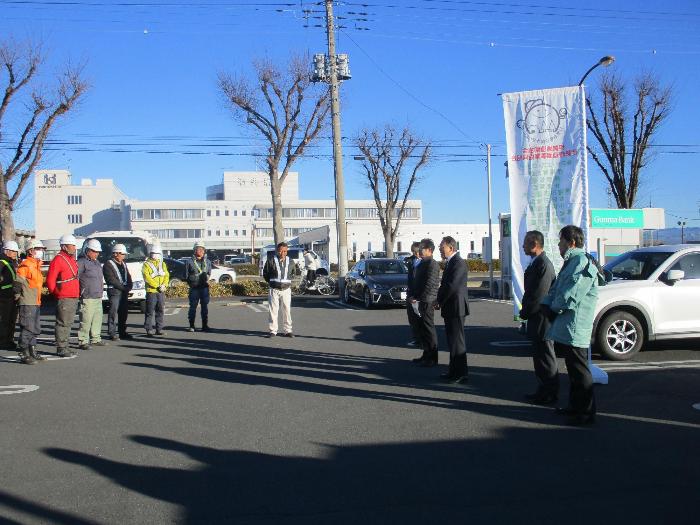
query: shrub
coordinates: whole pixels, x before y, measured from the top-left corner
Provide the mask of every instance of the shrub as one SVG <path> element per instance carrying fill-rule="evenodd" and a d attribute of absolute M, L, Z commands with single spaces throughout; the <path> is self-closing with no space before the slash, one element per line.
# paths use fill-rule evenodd
<path fill-rule="evenodd" d="M 234 283 L 210 283 L 210 297 L 250 296 L 267 295 L 269 288 L 268 284 L 263 281 L 242 281 Z M 171 298 L 184 298 L 188 297 L 189 291 L 189 286 L 183 282 L 169 288 L 166 292 L 166 297 Z"/>
<path fill-rule="evenodd" d="M 265 281 L 245 280 L 228 285 L 231 289 L 233 295 L 242 296 L 252 296 L 267 295 L 269 290 L 269 286 Z"/>
<path fill-rule="evenodd" d="M 233 268 L 237 275 L 259 275 L 259 269 L 257 265 L 250 263 L 252 264 L 239 264 L 234 266 Z"/>

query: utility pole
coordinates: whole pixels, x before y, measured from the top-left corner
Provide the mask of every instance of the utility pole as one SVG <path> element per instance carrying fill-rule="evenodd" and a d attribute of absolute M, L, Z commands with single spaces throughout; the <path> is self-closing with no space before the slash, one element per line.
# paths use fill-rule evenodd
<path fill-rule="evenodd" d="M 333 19 L 333 0 L 325 0 L 327 29 L 328 55 L 330 70 L 331 109 L 333 144 L 336 211 L 336 227 L 338 251 L 338 279 L 340 295 L 342 298 L 344 289 L 344 279 L 348 270 L 347 236 L 342 156 L 340 113 L 339 86 Z"/>
<path fill-rule="evenodd" d="M 491 178 L 491 145 L 486 143 L 487 156 L 486 160 L 487 176 L 488 202 L 488 222 L 489 244 L 489 296 L 493 297 L 493 257 L 494 259 L 493 248 L 492 221 L 492 201 Z"/>

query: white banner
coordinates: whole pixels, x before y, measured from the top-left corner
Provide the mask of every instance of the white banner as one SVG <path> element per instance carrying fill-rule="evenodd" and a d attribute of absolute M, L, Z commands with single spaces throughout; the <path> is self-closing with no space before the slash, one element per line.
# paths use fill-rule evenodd
<path fill-rule="evenodd" d="M 584 87 L 580 86 L 504 94 L 503 100 L 507 147 L 511 219 L 512 267 L 511 271 L 515 313 L 519 312 L 523 294 L 524 270 L 530 262 L 530 257 L 524 254 L 522 244 L 526 232 L 532 230 L 542 231 L 545 239 L 544 249 L 558 272 L 563 262 L 558 250 L 558 233 L 564 225 L 573 224 L 582 228 L 588 243 L 588 192 L 586 134 L 586 113 Z"/>

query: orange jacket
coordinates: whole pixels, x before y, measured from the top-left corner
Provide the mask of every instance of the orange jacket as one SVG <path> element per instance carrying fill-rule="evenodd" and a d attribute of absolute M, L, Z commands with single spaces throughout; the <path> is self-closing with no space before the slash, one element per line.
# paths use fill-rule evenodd
<path fill-rule="evenodd" d="M 15 292 L 19 294 L 19 305 L 40 305 L 42 288 L 44 279 L 41 270 L 41 261 L 32 257 L 28 257 L 21 262 L 17 271 L 17 279 L 15 283 Z"/>

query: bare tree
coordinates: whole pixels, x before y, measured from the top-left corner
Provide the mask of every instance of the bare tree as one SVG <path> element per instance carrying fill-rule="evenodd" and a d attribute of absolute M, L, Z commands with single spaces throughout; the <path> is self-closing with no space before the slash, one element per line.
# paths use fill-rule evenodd
<path fill-rule="evenodd" d="M 408 199 L 418 180 L 418 173 L 429 161 L 431 154 L 431 143 L 418 138 L 408 127 L 399 132 L 392 125 L 387 125 L 381 130 L 362 130 L 357 137 L 355 142 L 363 156 L 362 165 L 369 186 L 372 191 L 385 240 L 387 257 L 393 257 L 393 246 Z"/>
<path fill-rule="evenodd" d="M 651 159 L 651 153 L 648 149 L 655 133 L 671 113 L 672 88 L 661 86 L 658 78 L 649 74 L 642 74 L 634 82 L 633 102 L 629 101 L 625 91 L 625 85 L 619 77 L 609 74 L 602 77 L 599 90 L 601 99 L 598 106 L 594 108 L 590 98 L 587 98 L 588 117 L 587 126 L 597 140 L 598 147 L 588 146 L 588 151 L 605 176 L 609 186 L 619 208 L 632 208 L 637 198 L 641 172 Z M 631 136 L 631 144 L 627 144 Z"/>
<path fill-rule="evenodd" d="M 268 61 L 254 62 L 255 79 L 235 78 L 225 74 L 219 74 L 219 86 L 235 117 L 244 123 L 252 126 L 264 139 L 267 145 L 265 160 L 272 197 L 274 242 L 284 241 L 284 230 L 282 220 L 282 186 L 294 162 L 303 155 L 306 147 L 316 139 L 323 128 L 329 109 L 329 92 L 326 87 L 316 88 L 310 81 L 306 57 L 292 57 L 286 67 L 280 67 Z"/>
<path fill-rule="evenodd" d="M 10 158 L 0 157 L 0 226 L 3 239 L 15 239 L 15 228 L 12 213 L 18 203 L 29 177 L 42 159 L 44 144 L 52 128 L 58 119 L 72 109 L 88 88 L 87 83 L 81 78 L 81 69 L 68 66 L 60 76 L 54 90 L 38 86 L 31 88 L 43 62 L 40 46 L 18 44 L 12 41 L 0 42 L 0 64 L 2 68 L 0 89 L 4 92 L 0 105 L 0 138 L 5 143 L 10 143 Z M 20 133 L 17 137 L 4 137 L 9 120 Z M 27 108 L 25 113 L 16 107 Z M 12 118 L 7 110 L 12 107 Z"/>

